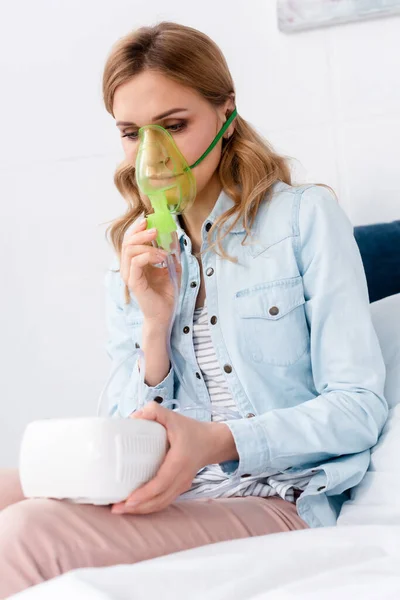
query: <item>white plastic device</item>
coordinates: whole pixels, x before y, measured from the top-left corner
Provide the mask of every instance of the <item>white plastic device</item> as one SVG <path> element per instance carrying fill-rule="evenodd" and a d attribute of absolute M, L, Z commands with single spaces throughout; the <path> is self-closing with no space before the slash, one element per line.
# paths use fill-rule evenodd
<path fill-rule="evenodd" d="M 99 417 L 39 420 L 29 424 L 24 433 L 21 446 L 19 467 L 21 483 L 24 494 L 27 498 L 38 497 L 70 500 L 77 503 L 105 505 L 125 500 L 134 490 L 154 477 L 164 458 L 168 448 L 167 434 L 165 428 L 156 422 L 137 419 L 115 419 Z"/>

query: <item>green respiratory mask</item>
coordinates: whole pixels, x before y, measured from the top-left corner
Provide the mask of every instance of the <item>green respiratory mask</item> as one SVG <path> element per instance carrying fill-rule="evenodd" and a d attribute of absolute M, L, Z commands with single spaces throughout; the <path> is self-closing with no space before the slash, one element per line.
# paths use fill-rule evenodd
<path fill-rule="evenodd" d="M 186 160 L 176 145 L 174 140 L 170 133 L 162 127 L 157 125 L 146 125 L 139 129 L 139 147 L 135 166 L 136 180 L 141 193 L 149 197 L 154 212 L 147 217 L 148 228 L 156 228 L 158 232 L 156 242 L 158 246 L 169 252 L 174 252 L 177 242 L 177 225 L 172 215 L 179 214 L 191 206 L 196 196 L 196 182 L 192 171 L 213 149 L 237 115 L 236 108 L 232 113 L 214 139 L 206 150 L 195 163 L 189 166 Z"/>

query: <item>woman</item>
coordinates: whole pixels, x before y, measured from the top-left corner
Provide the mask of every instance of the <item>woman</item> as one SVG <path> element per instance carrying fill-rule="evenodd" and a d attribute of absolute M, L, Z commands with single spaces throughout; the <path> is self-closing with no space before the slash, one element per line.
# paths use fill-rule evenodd
<path fill-rule="evenodd" d="M 167 428 L 170 449 L 156 477 L 124 502 L 112 507 L 84 506 L 48 500 L 24 500 L 15 473 L 4 473 L 0 486 L 0 594 L 1 598 L 74 568 L 131 563 L 168 553 L 224 540 L 333 524 L 351 488 L 361 481 L 368 466 L 371 452 L 388 414 L 383 392 L 385 371 L 380 349 L 371 321 L 365 277 L 351 225 L 329 190 L 323 186 L 292 186 L 288 166 L 252 129 L 235 110 L 234 86 L 224 58 L 214 43 L 199 31 L 167 22 L 154 27 L 137 30 L 117 43 L 106 64 L 103 81 L 105 106 L 117 121 L 126 158 L 114 181 L 129 205 L 126 214 L 111 225 L 111 238 L 118 260 L 106 277 L 110 339 L 107 348 L 114 365 L 125 359 L 124 367 L 110 387 L 113 415 L 156 420 Z M 168 357 L 168 332 L 174 304 L 174 289 L 166 269 L 154 267 L 166 256 L 150 244 L 157 236 L 140 216 L 149 212 L 148 200 L 139 194 L 134 171 L 139 128 L 154 122 L 169 131 L 189 165 L 196 163 L 227 122 L 223 137 L 192 170 L 198 191 L 193 205 L 182 214 L 177 226 L 182 257 L 181 295 L 172 335 L 174 362 L 184 374 L 185 390 L 180 384 Z M 131 351 L 142 348 L 145 358 L 144 409 L 136 411 L 140 380 L 139 365 Z M 162 406 L 175 399 L 180 403 L 180 413 Z M 184 411 L 195 402 L 198 407 L 191 419 Z"/>

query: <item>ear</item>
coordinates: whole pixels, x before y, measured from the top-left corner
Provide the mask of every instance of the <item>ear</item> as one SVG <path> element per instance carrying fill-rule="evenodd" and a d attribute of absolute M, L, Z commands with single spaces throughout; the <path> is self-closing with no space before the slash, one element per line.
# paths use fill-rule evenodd
<path fill-rule="evenodd" d="M 223 119 L 224 124 L 233 111 L 235 107 L 235 98 L 233 93 L 225 102 L 222 107 Z M 233 133 L 235 129 L 235 119 L 229 127 L 225 133 L 224 136 L 225 139 L 229 139 Z"/>

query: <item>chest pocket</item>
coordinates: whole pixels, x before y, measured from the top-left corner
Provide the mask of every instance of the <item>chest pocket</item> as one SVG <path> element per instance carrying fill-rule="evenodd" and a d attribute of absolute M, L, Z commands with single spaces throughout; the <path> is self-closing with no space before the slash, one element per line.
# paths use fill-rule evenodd
<path fill-rule="evenodd" d="M 305 300 L 301 276 L 293 278 L 284 279 L 257 285 L 237 292 L 235 298 L 237 310 L 240 320 L 241 337 L 247 345 L 251 359 L 257 362 L 263 362 L 279 366 L 288 366 L 294 363 L 302 356 L 309 344 L 309 334 L 304 309 Z"/>

